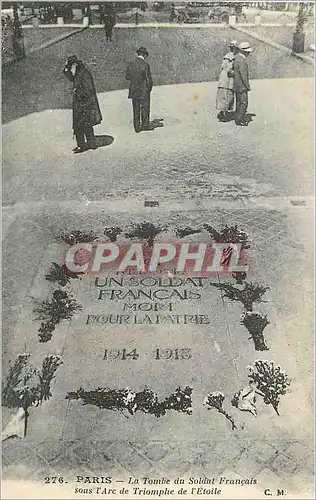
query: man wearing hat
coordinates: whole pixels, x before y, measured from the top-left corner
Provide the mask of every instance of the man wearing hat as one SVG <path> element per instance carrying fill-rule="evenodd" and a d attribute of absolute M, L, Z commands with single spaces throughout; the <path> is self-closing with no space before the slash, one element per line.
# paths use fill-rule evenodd
<path fill-rule="evenodd" d="M 236 94 L 236 112 L 235 121 L 236 125 L 243 126 L 247 126 L 246 113 L 248 105 L 248 93 L 251 89 L 250 90 L 249 77 L 249 71 L 247 57 L 251 54 L 252 50 L 248 42 L 241 42 L 238 47 L 238 52 L 235 57 L 234 64 L 234 86 L 233 88 Z"/>
<path fill-rule="evenodd" d="M 94 135 L 93 126 L 100 124 L 102 120 L 102 116 L 99 105 L 92 75 L 80 60 L 74 55 L 69 57 L 63 70 L 64 75 L 73 83 L 73 100 L 72 104 L 73 110 L 73 128 L 77 143 L 77 147 L 74 149 L 74 153 L 81 153 L 90 149 L 97 149 L 96 139 Z"/>
<path fill-rule="evenodd" d="M 147 48 L 141 47 L 136 51 L 137 57 L 128 66 L 126 72 L 126 79 L 130 81 L 128 98 L 132 99 L 133 111 L 133 120 L 135 132 L 139 133 L 139 132 L 147 130 L 152 130 L 155 128 L 149 124 L 150 108 L 150 95 L 153 85 L 150 67 L 146 59 L 148 56 Z"/>
<path fill-rule="evenodd" d="M 233 89 L 234 85 L 234 77 L 233 68 L 235 56 L 237 52 L 237 41 L 234 40 L 229 43 L 229 52 L 224 56 L 221 67 L 218 85 L 217 95 L 216 102 L 216 109 L 220 111 L 217 116 L 220 121 L 228 121 L 231 115 L 234 105 L 234 93 Z"/>

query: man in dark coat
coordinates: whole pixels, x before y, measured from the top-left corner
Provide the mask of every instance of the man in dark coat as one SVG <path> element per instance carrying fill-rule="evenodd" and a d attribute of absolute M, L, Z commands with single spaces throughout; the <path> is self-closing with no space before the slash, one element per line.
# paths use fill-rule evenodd
<path fill-rule="evenodd" d="M 77 143 L 77 147 L 73 151 L 76 153 L 81 153 L 90 149 L 97 149 L 96 139 L 94 135 L 93 126 L 101 123 L 102 119 L 102 115 L 100 109 L 92 76 L 83 63 L 75 56 L 70 56 L 63 70 L 64 75 L 73 83 L 73 128 Z M 85 142 L 85 137 L 87 142 Z"/>
<path fill-rule="evenodd" d="M 147 61 L 145 60 L 148 56 L 147 48 L 141 47 L 137 50 L 137 58 L 129 64 L 126 71 L 126 79 L 130 81 L 128 98 L 132 99 L 133 109 L 133 119 L 135 132 L 138 132 L 146 130 L 152 130 L 155 128 L 149 123 L 150 109 L 150 95 L 153 85 L 150 67 Z"/>
<path fill-rule="evenodd" d="M 107 12 L 105 12 L 104 17 L 104 28 L 107 42 L 108 41 L 112 41 L 112 37 L 113 29 L 116 23 L 115 14 L 110 10 Z"/>
<path fill-rule="evenodd" d="M 236 112 L 235 121 L 236 125 L 243 126 L 247 126 L 246 113 L 248 105 L 248 93 L 251 89 L 250 90 L 249 77 L 249 71 L 247 57 L 251 54 L 252 50 L 248 42 L 241 42 L 238 47 L 238 52 L 235 57 L 233 70 L 234 72 L 234 85 L 233 89 L 236 94 Z"/>

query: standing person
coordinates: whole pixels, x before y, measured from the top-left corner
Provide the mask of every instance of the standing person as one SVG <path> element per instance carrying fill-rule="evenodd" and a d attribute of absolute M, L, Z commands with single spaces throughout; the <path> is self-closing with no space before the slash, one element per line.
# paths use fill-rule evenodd
<path fill-rule="evenodd" d="M 239 3 L 235 5 L 235 12 L 236 20 L 237 24 L 241 19 L 242 9 L 242 4 L 239 4 Z"/>
<path fill-rule="evenodd" d="M 85 12 L 85 16 L 88 17 L 89 21 L 89 25 L 90 25 L 94 24 L 92 22 L 92 13 L 90 5 L 89 4 L 86 8 Z"/>
<path fill-rule="evenodd" d="M 230 113 L 233 109 L 234 103 L 234 76 L 233 69 L 235 56 L 238 50 L 237 47 L 237 41 L 231 41 L 229 44 L 229 52 L 224 56 L 223 61 L 221 67 L 218 85 L 217 95 L 216 102 L 216 109 L 220 111 L 217 116 L 220 121 L 226 121 L 230 117 Z"/>
<path fill-rule="evenodd" d="M 81 153 L 90 149 L 97 149 L 96 139 L 94 135 L 93 126 L 101 123 L 102 117 L 100 109 L 92 76 L 84 65 L 82 61 L 78 60 L 77 56 L 74 55 L 69 57 L 63 70 L 64 75 L 73 83 L 73 128 L 77 143 L 77 147 L 73 151 L 76 153 Z"/>
<path fill-rule="evenodd" d="M 248 92 L 251 90 L 249 82 L 249 71 L 247 57 L 251 54 L 252 50 L 248 42 L 240 42 L 238 49 L 238 54 L 236 54 L 234 62 L 234 90 L 236 93 L 236 112 L 235 121 L 236 125 L 243 126 L 248 126 L 248 122 L 246 119 L 246 115 L 248 104 Z"/>
<path fill-rule="evenodd" d="M 104 26 L 106 38 L 107 41 L 112 41 L 112 33 L 116 22 L 115 18 L 115 14 L 113 12 L 109 11 L 110 12 L 105 12 L 104 19 Z"/>
<path fill-rule="evenodd" d="M 135 132 L 139 133 L 142 131 L 154 130 L 154 127 L 149 123 L 150 111 L 150 95 L 153 85 L 150 67 L 147 61 L 145 60 L 148 56 L 147 48 L 141 47 L 136 51 L 137 55 L 136 59 L 129 64 L 126 71 L 126 79 L 130 81 L 128 98 L 132 99 L 133 109 L 133 120 Z"/>
<path fill-rule="evenodd" d="M 170 14 L 169 21 L 172 22 L 176 19 L 175 5 L 173 2 L 170 6 Z"/>

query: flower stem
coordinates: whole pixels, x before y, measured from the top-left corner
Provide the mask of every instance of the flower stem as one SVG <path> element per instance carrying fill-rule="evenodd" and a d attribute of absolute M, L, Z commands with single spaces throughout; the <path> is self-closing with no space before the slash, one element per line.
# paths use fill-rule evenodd
<path fill-rule="evenodd" d="M 237 429 L 237 426 L 236 426 L 234 421 L 230 415 L 224 410 L 223 409 L 219 409 L 218 411 L 225 416 L 226 419 L 229 420 L 232 426 L 232 430 Z"/>

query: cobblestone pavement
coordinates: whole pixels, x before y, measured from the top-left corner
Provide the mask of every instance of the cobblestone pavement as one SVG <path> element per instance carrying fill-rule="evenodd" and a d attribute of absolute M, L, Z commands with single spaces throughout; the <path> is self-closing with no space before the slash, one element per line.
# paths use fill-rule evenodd
<path fill-rule="evenodd" d="M 267 477 L 269 477 L 269 488 L 277 487 L 291 493 L 293 482 L 302 481 L 304 476 L 312 481 L 313 469 L 313 458 L 311 450 L 296 440 L 273 441 L 269 442 L 258 439 L 254 441 L 237 435 L 227 439 L 201 440 L 186 442 L 157 440 L 146 442 L 123 442 L 91 438 L 72 441 L 43 442 L 34 447 L 19 442 L 12 443 L 6 442 L 4 446 L 4 471 L 7 479 L 16 477 L 18 471 L 24 479 L 31 478 L 44 482 L 44 477 L 62 474 L 70 478 L 79 475 L 113 475 L 121 480 L 131 475 L 135 477 L 159 477 L 164 476 L 199 477 L 222 476 L 226 477 L 257 478 L 261 491 L 267 484 Z M 306 489 L 307 494 L 312 492 Z M 306 487 L 312 487 L 306 483 Z"/>

